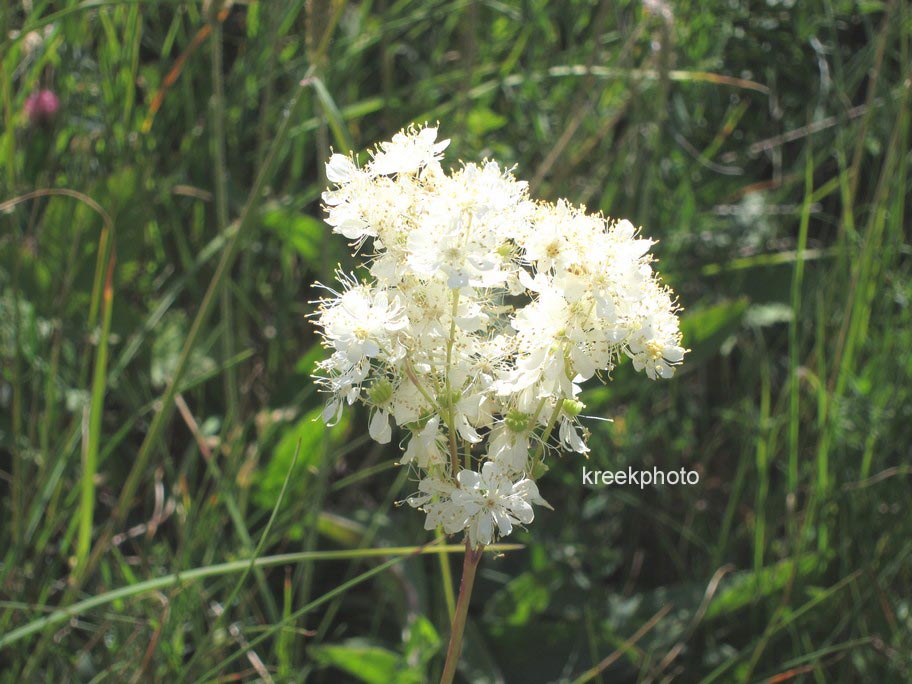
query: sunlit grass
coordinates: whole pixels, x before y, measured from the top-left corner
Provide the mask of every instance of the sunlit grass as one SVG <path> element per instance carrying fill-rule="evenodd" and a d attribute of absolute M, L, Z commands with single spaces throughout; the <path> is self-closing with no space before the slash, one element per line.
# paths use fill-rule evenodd
<path fill-rule="evenodd" d="M 910 15 L 907 3 L 684 4 L 399 2 L 220 3 L 32 1 L 0 10 L 0 681 L 256 681 L 391 681 L 434 681 L 440 674 L 462 545 L 443 546 L 395 504 L 415 489 L 395 450 L 366 442 L 366 415 L 324 430 L 310 373 L 321 352 L 308 319 L 316 295 L 307 284 L 353 264 L 321 222 L 322 162 L 330 152 L 360 151 L 414 121 L 438 121 L 456 159 L 496 157 L 534 181 L 536 197 L 567 197 L 613 216 L 628 216 L 662 240 L 660 269 L 680 296 L 689 363 L 663 393 L 646 392 L 622 366 L 611 385 L 584 396 L 593 420 L 589 468 L 698 468 L 700 486 L 662 489 L 582 488 L 578 458 L 554 460 L 542 493 L 559 512 L 537 517 L 535 535 L 481 567 L 466 636 L 463 681 L 908 681 L 912 667 L 912 523 L 907 508 L 912 415 L 909 212 Z M 48 121 L 29 121 L 24 99 L 40 87 L 56 91 L 61 109 Z"/>

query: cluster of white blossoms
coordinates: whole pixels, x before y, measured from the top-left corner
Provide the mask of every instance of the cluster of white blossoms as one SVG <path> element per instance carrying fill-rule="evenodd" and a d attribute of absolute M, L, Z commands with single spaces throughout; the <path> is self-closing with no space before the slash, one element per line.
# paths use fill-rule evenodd
<path fill-rule="evenodd" d="M 392 440 L 392 423 L 402 430 L 403 463 L 414 467 L 420 482 L 407 503 L 426 512 L 426 530 L 441 528 L 449 535 L 465 530 L 472 545 L 485 545 L 534 519 L 533 504 L 547 506 L 535 483 L 549 451 L 563 448 L 586 454 L 588 431 L 580 425 L 580 384 L 594 375 L 606 376 L 625 354 L 651 379 L 671 377 L 684 356 L 674 300 L 652 269 L 648 252 L 653 242 L 640 237 L 629 220 L 612 221 L 566 203 L 539 203 L 528 198 L 527 185 L 493 161 L 465 165 L 447 174 L 439 164 L 449 140 L 437 141 L 436 127 L 403 130 L 371 153 L 370 161 L 360 167 L 352 158 L 334 153 L 325 167 L 333 188 L 323 194 L 329 224 L 367 258 L 364 279 L 338 274 L 339 286 L 321 301 L 316 320 L 331 356 L 318 365 L 317 380 L 330 395 L 323 416 L 328 425 L 336 421 L 345 404 L 364 403 L 370 408 L 369 435 L 380 444 Z"/>

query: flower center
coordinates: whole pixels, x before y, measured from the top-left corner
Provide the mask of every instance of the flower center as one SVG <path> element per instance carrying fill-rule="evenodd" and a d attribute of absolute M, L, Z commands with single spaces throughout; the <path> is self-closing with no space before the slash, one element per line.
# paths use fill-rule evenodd
<path fill-rule="evenodd" d="M 656 360 L 662 358 L 663 354 L 663 345 L 655 340 L 651 340 L 645 345 L 647 354 L 651 359 Z"/>

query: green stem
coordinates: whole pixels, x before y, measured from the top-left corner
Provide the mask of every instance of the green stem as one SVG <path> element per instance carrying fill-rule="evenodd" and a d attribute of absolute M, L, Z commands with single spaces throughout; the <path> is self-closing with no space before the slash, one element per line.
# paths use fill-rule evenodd
<path fill-rule="evenodd" d="M 452 573 L 448 554 L 440 553 L 438 558 L 443 586 L 448 618 L 451 624 L 455 618 L 456 608 L 456 598 L 453 591 Z M 437 539 L 442 545 L 445 540 L 445 535 L 441 527 L 438 527 L 437 534 Z"/>
<path fill-rule="evenodd" d="M 404 369 L 408 378 L 434 409 L 438 406 L 436 401 L 422 384 L 420 380 L 417 376 L 411 364 L 410 358 L 405 357 Z"/>
<path fill-rule="evenodd" d="M 452 477 L 455 479 L 460 470 L 458 448 L 456 442 L 454 407 L 450 379 L 452 364 L 452 352 L 455 340 L 456 328 L 456 318 L 458 310 L 459 294 L 459 288 L 453 290 L 453 299 L 451 312 L 450 333 L 446 353 L 446 365 L 444 378 L 446 401 L 445 405 L 446 413 L 444 417 L 447 424 L 452 467 Z M 465 466 L 470 469 L 470 463 Z"/>
<path fill-rule="evenodd" d="M 450 638 L 441 684 L 452 684 L 454 679 L 462 647 L 462 642 L 466 624 L 469 605 L 477 569 L 481 558 L 484 546 L 480 545 L 473 550 L 467 537 L 462 578 L 455 613 L 452 624 Z"/>
<path fill-rule="evenodd" d="M 88 410 L 87 430 L 84 445 L 77 547 L 77 568 L 86 561 L 90 549 L 95 507 L 95 479 L 98 467 L 101 426 L 107 382 L 108 341 L 112 322 L 113 296 L 113 271 L 115 263 L 113 232 L 104 229 L 100 243 L 98 268 L 100 273 L 105 270 L 104 280 L 101 294 L 102 322 L 96 355 L 91 391 L 91 401 Z"/>
<path fill-rule="evenodd" d="M 228 199 L 226 183 L 227 169 L 225 146 L 225 110 L 224 79 L 222 71 L 222 23 L 217 19 L 221 5 L 215 5 L 211 8 L 210 23 L 212 28 L 211 49 L 211 72 L 213 84 L 211 142 L 214 165 L 214 180 L 216 220 L 220 232 L 226 229 L 229 223 L 228 210 Z M 221 336 L 223 357 L 230 360 L 235 354 L 234 336 L 235 332 L 234 315 L 229 287 L 223 287 L 220 294 L 220 309 L 224 331 Z M 239 394 L 236 368 L 232 366 L 225 370 L 224 383 L 226 405 L 225 432 L 226 436 L 238 412 Z"/>
<path fill-rule="evenodd" d="M 546 427 L 542 435 L 541 441 L 535 455 L 532 460 L 530 471 L 534 471 L 538 464 L 543 462 L 544 453 L 546 448 L 547 442 L 560 415 L 563 405 L 562 400 L 558 400 L 550 416 Z"/>

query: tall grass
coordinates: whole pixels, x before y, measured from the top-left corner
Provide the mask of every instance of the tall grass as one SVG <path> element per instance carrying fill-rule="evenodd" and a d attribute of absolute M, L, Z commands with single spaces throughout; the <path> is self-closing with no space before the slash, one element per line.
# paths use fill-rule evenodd
<path fill-rule="evenodd" d="M 533 533 L 517 532 L 503 555 L 482 564 L 465 639 L 462 681 L 744 682 L 908 681 L 912 672 L 912 524 L 907 507 L 912 415 L 912 328 L 908 222 L 911 16 L 905 2 L 746 3 L 448 2 L 89 2 L 32 0 L 0 9 L 0 681 L 141 681 L 424 682 L 440 677 L 462 546 L 428 536 L 414 512 L 396 507 L 414 488 L 395 451 L 367 441 L 359 414 L 326 431 L 310 373 L 322 353 L 307 320 L 315 294 L 309 284 L 352 264 L 319 218 L 327 153 L 364 149 L 412 121 L 438 121 L 461 159 L 497 156 L 546 199 L 561 197 L 643 224 L 683 305 L 687 364 L 663 393 L 642 390 L 627 367 L 584 397 L 593 420 L 589 468 L 694 467 L 703 475 L 695 488 L 585 490 L 578 459 L 556 460 L 540 484 L 557 513 L 539 516 Z M 25 100 L 42 87 L 56 91 L 62 106 L 50 119 L 28 119 Z"/>

